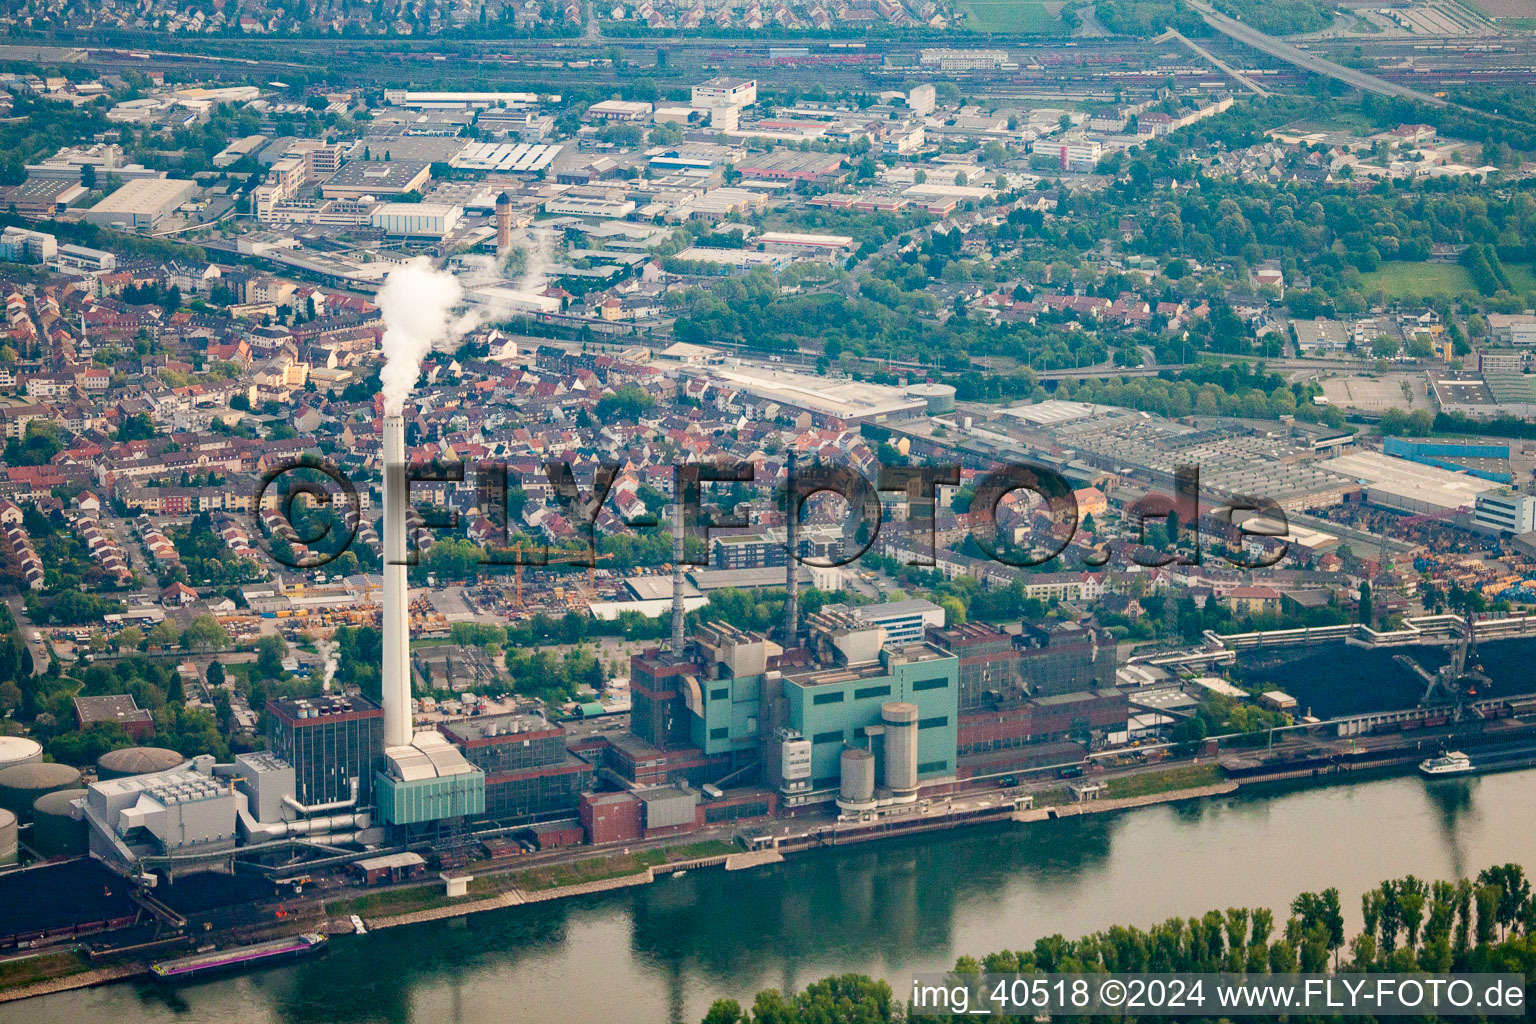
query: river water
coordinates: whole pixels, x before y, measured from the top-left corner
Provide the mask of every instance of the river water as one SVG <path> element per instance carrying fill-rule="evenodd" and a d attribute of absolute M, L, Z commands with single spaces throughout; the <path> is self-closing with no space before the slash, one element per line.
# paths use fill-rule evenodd
<path fill-rule="evenodd" d="M 1338 886 L 1355 925 L 1361 891 L 1388 877 L 1448 878 L 1511 860 L 1536 868 L 1536 834 L 1529 815 L 1536 798 L 1536 770 L 1429 782 L 1414 775 L 1332 786 L 1303 785 L 1025 826 L 999 826 L 799 855 L 779 866 L 738 873 L 702 871 L 628 890 L 337 939 L 325 959 L 164 992 L 128 983 L 46 997 L 0 1008 L 5 1024 L 56 1024 L 69 1021 L 336 1024 L 368 1022 L 498 1024 L 521 1021 L 633 1024 L 699 1021 L 713 999 L 728 995 L 747 1002 L 760 987 L 800 987 L 831 972 L 860 971 L 898 982 L 911 971 L 948 968 L 957 955 L 1031 946 L 1039 936 L 1060 932 L 1071 937 L 1116 923 L 1142 924 L 1234 905 L 1266 905 L 1282 912 L 1296 892 Z"/>

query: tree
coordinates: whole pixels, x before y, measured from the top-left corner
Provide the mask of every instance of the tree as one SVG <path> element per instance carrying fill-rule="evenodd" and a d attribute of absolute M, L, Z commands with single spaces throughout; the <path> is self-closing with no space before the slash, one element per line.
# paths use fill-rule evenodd
<path fill-rule="evenodd" d="M 120 652 L 138 651 L 144 642 L 144 632 L 136 626 L 127 626 L 120 631 L 117 637 L 117 647 Z"/>
<path fill-rule="evenodd" d="M 1522 909 L 1531 896 L 1531 886 L 1520 865 L 1511 863 L 1486 869 L 1479 874 L 1477 881 L 1480 886 L 1491 888 L 1497 891 L 1497 900 L 1494 913 L 1500 928 L 1501 938 L 1520 915 Z"/>
<path fill-rule="evenodd" d="M 749 1020 L 737 1001 L 728 999 L 722 999 L 715 1002 L 703 1019 L 702 1024 L 749 1024 Z"/>
<path fill-rule="evenodd" d="M 7 441 L 4 454 L 5 462 L 12 466 L 37 466 L 47 464 L 64 446 L 60 428 L 51 421 L 36 419 L 27 423 L 23 439 Z"/>
<path fill-rule="evenodd" d="M 119 442 L 128 442 L 138 440 L 147 440 L 152 438 L 156 435 L 155 425 L 147 413 L 136 413 L 124 418 L 117 431 L 116 437 Z"/>
<path fill-rule="evenodd" d="M 288 653 L 288 644 L 282 636 L 274 633 L 265 635 L 258 640 L 256 645 L 257 659 L 254 670 L 262 679 L 280 679 L 284 671 L 282 663 Z"/>
<path fill-rule="evenodd" d="M 188 625 L 181 637 L 182 647 L 192 650 L 201 651 L 226 648 L 230 642 L 228 634 L 212 615 L 204 614 L 195 617 Z"/>
<path fill-rule="evenodd" d="M 967 616 L 966 606 L 960 598 L 952 594 L 944 594 L 939 596 L 936 603 L 945 611 L 947 626 L 957 626 L 965 623 Z"/>
<path fill-rule="evenodd" d="M 163 648 L 173 646 L 180 640 L 181 633 L 171 620 L 163 620 L 151 628 L 147 636 L 147 643 L 154 648 Z"/>
<path fill-rule="evenodd" d="M 1370 627 L 1374 621 L 1371 586 L 1369 582 L 1362 582 L 1359 592 L 1358 607 L 1358 621 L 1363 625 Z"/>
<path fill-rule="evenodd" d="M 224 684 L 226 677 L 225 671 L 221 663 L 217 661 L 212 661 L 209 665 L 206 674 L 206 679 L 210 688 L 218 688 Z"/>

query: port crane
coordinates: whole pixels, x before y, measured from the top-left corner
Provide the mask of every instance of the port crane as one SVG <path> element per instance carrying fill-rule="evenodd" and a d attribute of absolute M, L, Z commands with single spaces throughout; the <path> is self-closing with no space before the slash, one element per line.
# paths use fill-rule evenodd
<path fill-rule="evenodd" d="M 1405 654 L 1396 655 L 1394 660 L 1411 671 L 1427 684 L 1419 705 L 1428 705 L 1438 694 L 1447 702 L 1454 706 L 1454 719 L 1460 720 L 1466 700 L 1477 695 L 1477 686 L 1489 687 L 1492 681 L 1476 662 L 1475 619 L 1469 611 L 1466 615 L 1464 636 L 1452 649 L 1449 663 L 1432 673 Z"/>

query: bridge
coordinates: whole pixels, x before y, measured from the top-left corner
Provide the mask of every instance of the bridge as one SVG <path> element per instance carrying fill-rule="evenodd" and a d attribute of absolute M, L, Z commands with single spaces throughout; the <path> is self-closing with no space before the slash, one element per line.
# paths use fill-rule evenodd
<path fill-rule="evenodd" d="M 1382 95 L 1402 97 L 1438 106 L 1446 105 L 1445 101 L 1408 87 L 1392 83 L 1360 71 L 1346 67 L 1257 30 L 1237 20 L 1220 13 L 1202 0 L 1190 0 L 1191 6 L 1200 12 L 1208 25 L 1230 38 L 1308 71 L 1333 78 L 1353 87 Z"/>
<path fill-rule="evenodd" d="M 1271 92 L 1261 86 L 1176 30 L 1171 28 L 1152 42 L 1162 42 L 1169 39 L 1175 39 L 1182 43 L 1193 52 L 1207 61 L 1252 92 L 1262 97 L 1271 96 Z"/>

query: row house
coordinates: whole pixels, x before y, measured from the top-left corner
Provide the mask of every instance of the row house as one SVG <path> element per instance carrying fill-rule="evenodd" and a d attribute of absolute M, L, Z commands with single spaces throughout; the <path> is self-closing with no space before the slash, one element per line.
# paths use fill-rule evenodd
<path fill-rule="evenodd" d="M 19 523 L 7 524 L 4 530 L 9 546 L 27 585 L 32 591 L 41 591 L 45 585 L 45 574 L 41 560 L 32 545 L 29 535 Z"/>

